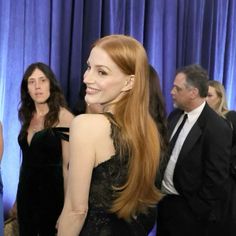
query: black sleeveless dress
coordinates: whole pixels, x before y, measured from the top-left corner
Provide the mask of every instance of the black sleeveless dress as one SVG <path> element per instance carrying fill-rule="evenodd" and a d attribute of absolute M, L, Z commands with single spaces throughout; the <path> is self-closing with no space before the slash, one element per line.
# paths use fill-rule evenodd
<path fill-rule="evenodd" d="M 231 159 L 230 172 L 228 181 L 224 184 L 222 191 L 224 194 L 224 200 L 222 203 L 222 216 L 221 220 L 218 225 L 213 225 L 212 229 L 211 230 L 211 235 L 220 236 L 224 235 L 225 236 L 235 236 L 236 234 L 236 112 L 231 110 L 224 116 L 226 116 L 226 120 L 231 128 L 232 128 L 233 133 L 232 134 L 232 144 Z"/>
<path fill-rule="evenodd" d="M 116 192 L 112 186 L 120 186 L 126 181 L 128 169 L 127 162 L 128 164 L 128 156 L 122 160 L 117 152 L 116 154 L 108 160 L 101 163 L 93 170 L 90 189 L 89 200 L 89 208 L 85 223 L 79 236 L 146 236 L 150 232 L 154 225 L 156 217 L 156 212 L 155 208 L 150 208 L 148 214 L 139 215 L 133 219 L 129 222 L 119 218 L 114 214 L 109 211 L 113 201 L 116 196 Z M 119 131 L 112 121 L 112 115 L 106 114 L 111 123 L 111 135 L 116 151 L 118 146 L 117 136 Z"/>
<path fill-rule="evenodd" d="M 56 234 L 55 226 L 58 218 L 63 208 L 64 196 L 63 171 L 62 166 L 62 152 L 61 139 L 68 139 L 68 135 L 62 132 L 68 132 L 69 128 L 55 127 L 56 128 L 44 129 L 34 134 L 30 144 L 28 144 L 26 136 L 22 138 L 17 138 L 22 151 L 22 162 L 17 194 L 17 210 L 20 232 L 20 236 L 52 236 Z"/>

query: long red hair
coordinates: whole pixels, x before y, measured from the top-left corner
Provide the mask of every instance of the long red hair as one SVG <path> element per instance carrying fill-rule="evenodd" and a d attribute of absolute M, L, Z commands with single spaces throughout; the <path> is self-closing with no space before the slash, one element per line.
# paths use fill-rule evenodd
<path fill-rule="evenodd" d="M 94 43 L 94 47 L 99 47 L 103 49 L 125 74 L 130 75 L 134 75 L 134 83 L 133 88 L 122 97 L 114 106 L 114 117 L 121 131 L 119 143 L 121 156 L 128 150 L 129 158 L 128 176 L 125 184 L 119 188 L 119 194 L 113 204 L 111 211 L 116 213 L 120 218 L 129 219 L 136 214 L 141 212 L 145 213 L 148 207 L 153 206 L 160 200 L 161 194 L 155 186 L 156 173 L 159 165 L 160 153 L 160 143 L 159 134 L 156 125 L 149 112 L 149 66 L 146 51 L 140 43 L 132 37 L 123 35 L 111 35 L 103 38 Z"/>

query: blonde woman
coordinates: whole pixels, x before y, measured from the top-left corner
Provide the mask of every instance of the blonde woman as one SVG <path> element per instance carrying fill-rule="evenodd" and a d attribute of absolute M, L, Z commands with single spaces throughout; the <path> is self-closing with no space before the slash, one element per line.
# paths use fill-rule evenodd
<path fill-rule="evenodd" d="M 156 174 L 159 162 L 160 148 L 160 142 L 156 125 L 149 112 L 149 70 L 147 56 L 143 47 L 138 41 L 131 37 L 122 35 L 111 35 L 98 40 L 93 46 L 87 62 L 87 69 L 84 75 L 84 83 L 87 85 L 85 99 L 88 104 L 101 104 L 103 108 L 103 114 L 86 114 L 77 116 L 72 123 L 70 134 L 70 164 L 68 180 L 68 187 L 63 211 L 59 224 L 58 236 L 74 236 L 105 235 L 109 236 L 122 235 L 137 235 L 144 236 L 148 234 L 155 222 L 155 206 L 161 196 L 155 185 Z"/>
<path fill-rule="evenodd" d="M 210 80 L 208 83 L 208 89 L 207 102 L 210 107 L 216 111 L 219 115 L 224 116 L 229 111 L 227 105 L 227 101 L 226 99 L 224 86 L 219 82 L 218 81 Z"/>
<path fill-rule="evenodd" d="M 228 120 L 229 123 L 233 130 L 234 130 L 233 143 L 236 147 L 236 111 L 232 110 L 229 110 L 228 108 L 225 90 L 224 86 L 219 82 L 218 81 L 210 80 L 208 83 L 208 89 L 207 102 L 210 107 L 214 110 L 221 116 Z"/>
<path fill-rule="evenodd" d="M 230 178 L 228 184 L 229 185 L 224 187 L 227 189 L 228 197 L 227 201 L 225 201 L 225 214 L 222 220 L 221 229 L 215 228 L 215 232 L 217 233 L 221 232 L 221 236 L 222 235 L 234 236 L 236 232 L 236 223 L 235 225 L 236 219 L 236 112 L 228 109 L 225 90 L 224 86 L 218 81 L 210 80 L 208 83 L 209 87 L 208 88 L 207 103 L 221 116 L 227 121 L 232 129 L 233 129 L 232 146 L 231 164 L 230 169 Z M 219 234 L 214 234 L 217 235 Z"/>

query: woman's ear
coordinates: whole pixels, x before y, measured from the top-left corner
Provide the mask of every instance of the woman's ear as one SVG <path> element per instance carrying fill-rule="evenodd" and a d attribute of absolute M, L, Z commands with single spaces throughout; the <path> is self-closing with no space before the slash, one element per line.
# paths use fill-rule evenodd
<path fill-rule="evenodd" d="M 128 91 L 132 89 L 135 81 L 135 76 L 133 75 L 129 75 L 131 76 L 128 76 L 125 82 L 125 84 L 122 90 L 120 91 L 126 92 L 124 91 Z"/>

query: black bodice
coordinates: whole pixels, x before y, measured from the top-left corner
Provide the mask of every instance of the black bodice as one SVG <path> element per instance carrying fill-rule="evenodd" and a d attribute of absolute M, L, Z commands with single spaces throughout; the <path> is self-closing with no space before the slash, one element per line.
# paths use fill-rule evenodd
<path fill-rule="evenodd" d="M 22 162 L 17 194 L 17 199 L 18 217 L 20 228 L 20 235 L 28 236 L 41 235 L 55 235 L 55 226 L 62 209 L 64 200 L 64 187 L 62 163 L 63 163 L 62 156 L 62 149 L 61 140 L 66 135 L 62 132 L 68 132 L 69 128 L 62 128 L 54 127 L 56 128 L 44 129 L 34 134 L 30 144 L 28 144 L 26 136 L 18 139 L 22 152 Z"/>
<path fill-rule="evenodd" d="M 136 216 L 138 217 L 128 222 L 122 219 L 119 219 L 116 215 L 110 212 L 110 209 L 118 191 L 115 187 L 121 186 L 126 182 L 128 170 L 128 156 L 121 158 L 118 152 L 119 142 L 118 140 L 119 130 L 115 124 L 112 116 L 108 114 L 107 116 L 111 124 L 111 136 L 117 153 L 108 160 L 101 163 L 93 169 L 89 198 L 89 208 L 87 217 L 80 236 L 127 236 L 146 236 L 153 226 L 155 222 L 155 208 L 150 209 L 149 214 Z"/>

